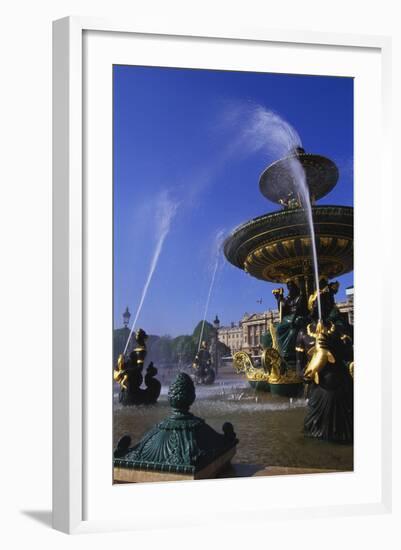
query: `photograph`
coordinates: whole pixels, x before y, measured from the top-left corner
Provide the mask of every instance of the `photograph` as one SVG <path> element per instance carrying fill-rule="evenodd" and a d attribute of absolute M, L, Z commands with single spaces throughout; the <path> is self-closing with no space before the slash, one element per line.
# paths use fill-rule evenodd
<path fill-rule="evenodd" d="M 114 64 L 113 69 L 113 305 L 110 334 L 113 344 L 110 386 L 113 402 L 113 480 L 114 484 L 345 472 L 354 470 L 354 178 L 354 79 L 350 77 L 181 68 Z"/>
<path fill-rule="evenodd" d="M 368 7 L 360 0 L 322 7 L 316 0 L 278 2 L 215 0 L 196 2 L 169 1 L 17 0 L 3 7 L 2 47 L 5 84 L 1 87 L 3 140 L 2 289 L 4 367 L 23 366 L 15 389 L 10 379 L 3 394 L 4 466 L 1 546 L 7 550 L 34 547 L 81 550 L 93 542 L 98 550 L 126 547 L 142 550 L 250 549 L 263 543 L 281 548 L 340 550 L 346 540 L 390 550 L 398 547 L 400 519 L 401 401 L 394 395 L 401 383 L 397 360 L 401 294 L 395 289 L 400 230 L 397 131 L 401 124 L 401 53 L 399 1 Z"/>

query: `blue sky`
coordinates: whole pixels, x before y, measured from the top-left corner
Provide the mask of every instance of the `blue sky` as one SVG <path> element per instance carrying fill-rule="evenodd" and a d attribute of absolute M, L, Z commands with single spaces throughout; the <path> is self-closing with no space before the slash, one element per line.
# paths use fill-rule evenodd
<path fill-rule="evenodd" d="M 124 66 L 114 66 L 114 324 L 121 327 L 121 315 L 128 304 L 134 318 L 147 279 L 159 236 L 165 232 L 163 244 L 137 323 L 149 333 L 177 335 L 192 332 L 195 324 L 202 318 L 216 260 L 218 264 L 215 284 L 210 299 L 208 320 L 212 320 L 217 312 L 223 325 L 239 320 L 245 312 L 264 311 L 276 305 L 270 291 L 278 285 L 256 280 L 230 265 L 222 255 L 216 255 L 218 240 L 240 223 L 279 208 L 262 196 L 258 187 L 259 176 L 266 166 L 284 153 L 290 128 L 294 128 L 306 151 L 327 156 L 336 162 L 341 174 L 336 188 L 318 203 L 353 205 L 353 80 L 346 78 Z M 341 284 L 338 299 L 343 299 L 346 287 L 353 283 L 352 273 L 339 278 Z M 256 303 L 262 297 L 262 304 Z"/>

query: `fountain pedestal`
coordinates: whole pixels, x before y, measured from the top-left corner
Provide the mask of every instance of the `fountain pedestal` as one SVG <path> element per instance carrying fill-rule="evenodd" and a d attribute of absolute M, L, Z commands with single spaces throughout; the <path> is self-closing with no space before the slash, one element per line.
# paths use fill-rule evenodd
<path fill-rule="evenodd" d="M 223 424 L 223 434 L 218 433 L 203 420 L 190 413 L 189 409 L 195 399 L 195 388 L 192 380 L 186 373 L 180 373 L 170 387 L 168 397 L 172 410 L 172 414 L 145 434 L 139 443 L 130 448 L 131 439 L 127 436 L 122 438 L 114 452 L 114 482 L 146 482 L 176 480 L 187 480 L 213 478 L 229 464 L 236 451 L 238 440 L 230 423 Z"/>

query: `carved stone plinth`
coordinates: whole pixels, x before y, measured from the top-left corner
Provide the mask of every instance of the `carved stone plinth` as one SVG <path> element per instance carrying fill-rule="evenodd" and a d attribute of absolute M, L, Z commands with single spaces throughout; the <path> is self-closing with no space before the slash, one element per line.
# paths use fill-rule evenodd
<path fill-rule="evenodd" d="M 236 451 L 235 446 L 222 455 L 200 470 L 195 470 L 190 473 L 171 472 L 151 470 L 143 470 L 134 468 L 114 467 L 114 481 L 121 483 L 155 482 L 166 481 L 176 481 L 195 480 L 215 478 L 227 468 Z"/>
<path fill-rule="evenodd" d="M 213 478 L 228 465 L 235 453 L 238 440 L 230 423 L 223 424 L 223 434 L 218 433 L 203 420 L 190 413 L 189 409 L 195 399 L 195 388 L 192 380 L 186 373 L 180 373 L 170 387 L 168 396 L 172 410 L 172 414 L 145 434 L 137 445 L 130 447 L 131 440 L 129 436 L 124 436 L 119 442 L 114 452 L 114 481 L 119 482 L 145 482 L 175 480 L 187 480 Z"/>

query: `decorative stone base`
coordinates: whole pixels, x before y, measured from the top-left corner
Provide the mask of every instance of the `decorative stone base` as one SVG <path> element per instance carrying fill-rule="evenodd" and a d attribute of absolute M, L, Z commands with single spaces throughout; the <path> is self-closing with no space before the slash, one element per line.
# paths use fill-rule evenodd
<path fill-rule="evenodd" d="M 129 483 L 150 482 L 173 481 L 195 480 L 204 479 L 211 479 L 216 478 L 218 474 L 228 466 L 236 451 L 235 446 L 219 457 L 202 469 L 191 474 L 187 473 L 166 472 L 151 470 L 142 470 L 130 468 L 114 467 L 114 483 Z"/>

